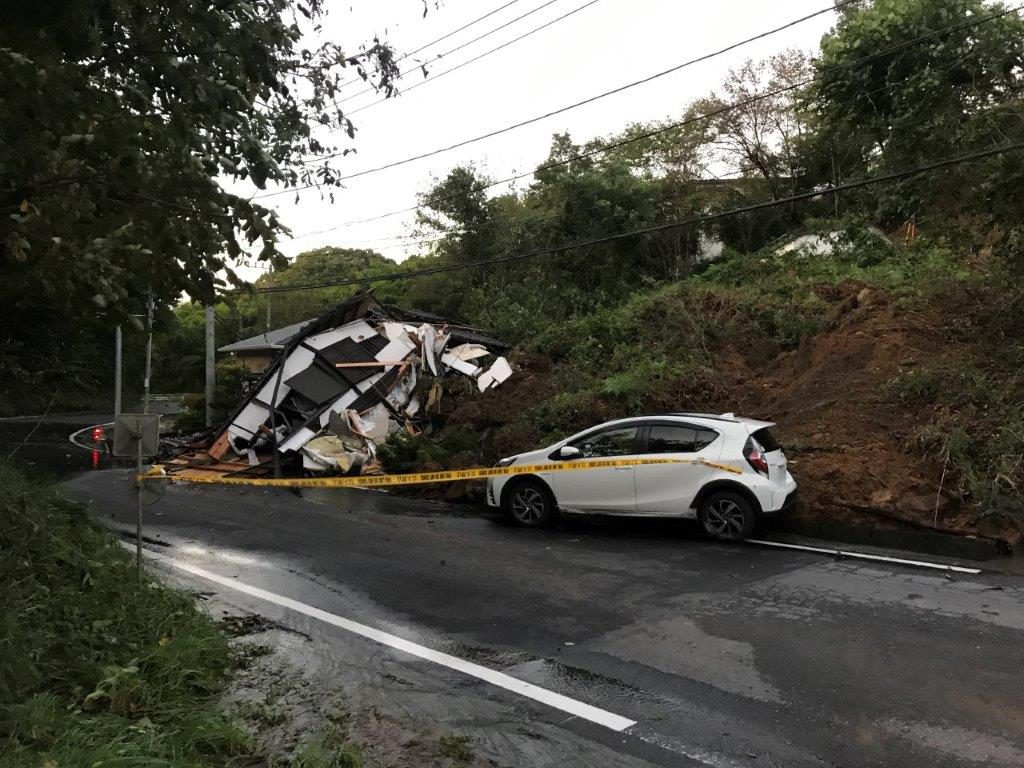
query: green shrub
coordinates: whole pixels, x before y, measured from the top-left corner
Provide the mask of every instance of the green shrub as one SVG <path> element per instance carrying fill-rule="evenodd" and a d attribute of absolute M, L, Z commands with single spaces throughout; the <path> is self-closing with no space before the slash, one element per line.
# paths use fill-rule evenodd
<path fill-rule="evenodd" d="M 474 755 L 470 738 L 464 735 L 450 734 L 439 737 L 439 743 L 441 754 L 449 758 L 457 763 L 468 763 L 473 759 Z"/>
<path fill-rule="evenodd" d="M 1021 497 L 1024 493 L 1024 387 L 1016 378 L 996 369 L 982 369 L 974 359 L 937 361 L 924 367 L 902 372 L 889 383 L 889 391 L 899 402 L 926 410 L 925 420 L 915 431 L 911 439 L 912 447 L 948 464 L 954 481 L 964 490 L 985 504 L 998 496 Z"/>

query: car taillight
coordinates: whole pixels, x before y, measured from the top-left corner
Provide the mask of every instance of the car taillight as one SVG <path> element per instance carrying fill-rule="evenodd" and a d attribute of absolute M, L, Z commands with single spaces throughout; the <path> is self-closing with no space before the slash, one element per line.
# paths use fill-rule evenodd
<path fill-rule="evenodd" d="M 97 426 L 92 429 L 92 438 L 94 442 L 102 442 L 105 437 L 105 428 L 101 426 Z"/>
<path fill-rule="evenodd" d="M 751 438 L 748 438 L 744 447 L 744 456 L 753 469 L 764 476 L 768 477 L 769 473 L 769 466 L 761 446 Z"/>

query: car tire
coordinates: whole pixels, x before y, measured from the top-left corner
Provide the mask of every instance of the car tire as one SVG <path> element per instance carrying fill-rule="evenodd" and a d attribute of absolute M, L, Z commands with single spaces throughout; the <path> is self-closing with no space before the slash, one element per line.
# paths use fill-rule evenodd
<path fill-rule="evenodd" d="M 513 482 L 505 494 L 504 509 L 510 520 L 517 525 L 525 527 L 540 527 L 549 524 L 555 516 L 555 505 L 554 500 L 549 490 L 544 484 L 537 480 L 527 478 Z"/>
<path fill-rule="evenodd" d="M 748 537 L 753 533 L 757 522 L 757 516 L 751 503 L 741 494 L 728 491 L 718 491 L 708 496 L 700 507 L 699 520 L 705 532 L 714 538 L 726 541 L 739 541 Z"/>

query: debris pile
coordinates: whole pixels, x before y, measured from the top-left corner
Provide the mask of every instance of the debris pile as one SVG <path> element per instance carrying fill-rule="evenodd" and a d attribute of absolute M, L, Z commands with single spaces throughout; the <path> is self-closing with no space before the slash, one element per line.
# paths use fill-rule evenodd
<path fill-rule="evenodd" d="M 452 323 L 431 314 L 381 305 L 370 293 L 362 293 L 302 327 L 288 343 L 210 444 L 193 444 L 165 465 L 170 472 L 265 475 L 273 464 L 275 446 L 282 462 L 292 470 L 333 473 L 375 472 L 377 446 L 394 432 L 419 433 L 439 406 L 449 375 L 471 377 L 480 393 L 499 386 L 513 374 L 508 361 L 499 354 L 509 347 L 468 327 Z"/>

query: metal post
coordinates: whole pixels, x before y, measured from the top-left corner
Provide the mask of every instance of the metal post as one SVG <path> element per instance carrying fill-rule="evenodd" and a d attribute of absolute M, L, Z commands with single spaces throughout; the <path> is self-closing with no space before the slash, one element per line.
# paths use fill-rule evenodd
<path fill-rule="evenodd" d="M 122 332 L 121 325 L 117 324 L 115 331 L 115 354 L 114 387 L 114 414 L 115 418 L 121 414 L 122 408 Z"/>
<path fill-rule="evenodd" d="M 269 333 L 271 329 L 271 293 L 269 290 L 266 294 L 266 333 Z M 268 288 L 273 288 L 273 265 L 271 264 L 269 268 L 268 281 Z"/>
<path fill-rule="evenodd" d="M 147 297 L 147 326 L 148 332 L 147 339 L 144 386 L 143 413 L 149 413 L 150 390 L 152 367 L 152 348 L 154 309 L 154 298 L 151 290 Z M 141 583 L 142 521 L 143 506 L 141 481 L 137 480 L 138 487 L 137 498 L 136 540 L 137 568 L 137 578 Z M 143 469 L 142 435 L 140 433 L 137 437 L 137 474 L 141 476 Z"/>
<path fill-rule="evenodd" d="M 142 481 L 136 479 L 137 487 L 136 551 L 137 578 L 141 583 L 142 539 L 142 516 L 143 512 Z M 143 461 L 142 438 L 141 434 L 137 436 L 137 478 L 142 475 L 143 469 Z"/>
<path fill-rule="evenodd" d="M 211 427 L 213 422 L 213 403 L 216 379 L 215 366 L 215 308 L 212 304 L 205 308 L 205 351 L 206 355 L 205 366 L 205 427 Z"/>
<path fill-rule="evenodd" d="M 832 173 L 832 181 L 833 187 L 837 186 L 839 182 L 838 182 L 835 159 L 834 146 L 830 146 L 830 157 Z M 834 210 L 834 215 L 838 220 L 839 214 L 839 192 L 833 192 Z"/>
<path fill-rule="evenodd" d="M 148 334 L 146 350 L 146 355 L 144 387 L 143 413 L 149 413 L 151 374 L 152 348 L 153 327 L 154 303 L 152 291 L 150 291 L 147 298 L 147 322 Z"/>
<path fill-rule="evenodd" d="M 280 458 L 278 450 L 279 446 L 277 428 L 277 398 L 282 379 L 285 362 L 292 348 L 290 345 L 286 344 L 280 354 L 278 361 L 278 369 L 270 404 L 273 457 L 273 469 L 275 479 L 281 476 Z"/>

